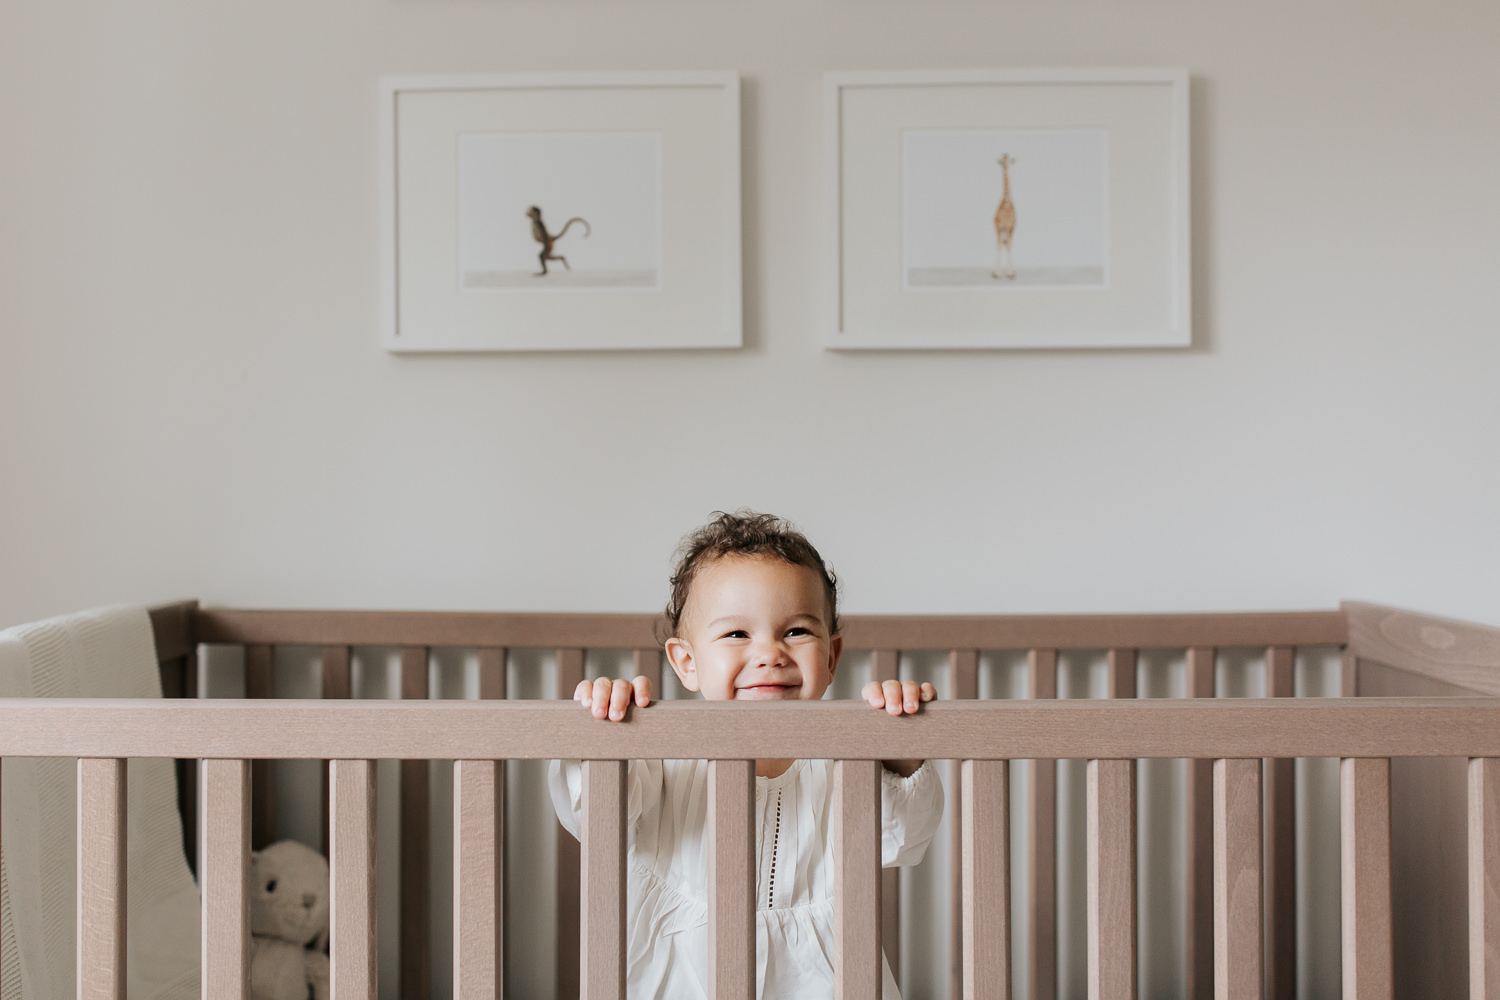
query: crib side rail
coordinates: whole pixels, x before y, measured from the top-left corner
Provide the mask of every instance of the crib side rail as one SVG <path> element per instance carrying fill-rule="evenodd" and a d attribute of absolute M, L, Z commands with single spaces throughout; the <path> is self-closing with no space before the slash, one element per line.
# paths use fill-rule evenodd
<path fill-rule="evenodd" d="M 755 952 L 744 884 L 751 846 L 745 762 L 774 753 L 836 759 L 839 997 L 874 997 L 879 983 L 878 757 L 946 757 L 962 759 L 963 996 L 1009 996 L 1007 796 L 1002 760 L 1035 755 L 1087 758 L 1089 975 L 1092 996 L 1135 996 L 1134 758 L 1214 758 L 1216 978 L 1222 996 L 1259 996 L 1262 905 L 1256 817 L 1262 805 L 1258 757 L 1331 756 L 1342 758 L 1346 997 L 1390 997 L 1389 758 L 1434 755 L 1471 757 L 1471 912 L 1473 996 L 1492 997 L 1500 935 L 1496 894 L 1496 760 L 1500 755 L 1500 699 L 1249 699 L 1228 701 L 971 702 L 931 705 L 915 718 L 894 719 L 852 703 L 752 706 L 664 703 L 621 725 L 601 725 L 565 703 L 0 701 L 0 756 L 79 756 L 79 995 L 123 996 L 124 757 L 185 756 L 204 758 L 204 977 L 208 996 L 244 996 L 248 972 L 248 757 L 333 758 L 334 997 L 372 997 L 372 758 L 457 758 L 455 897 L 459 921 L 455 957 L 461 996 L 500 995 L 498 759 L 568 756 L 587 760 L 583 825 L 585 950 L 580 983 L 583 998 L 624 997 L 624 762 L 637 757 L 683 757 L 714 746 L 713 879 L 715 997 L 753 997 L 744 957 Z"/>

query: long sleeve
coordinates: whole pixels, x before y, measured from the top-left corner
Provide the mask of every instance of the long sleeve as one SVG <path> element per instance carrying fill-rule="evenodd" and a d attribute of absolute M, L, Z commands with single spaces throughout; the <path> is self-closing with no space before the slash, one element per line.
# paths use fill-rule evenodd
<path fill-rule="evenodd" d="M 882 843 L 882 867 L 912 866 L 920 862 L 935 834 L 942 816 L 944 800 L 943 786 L 934 763 L 928 759 L 910 776 L 902 777 L 888 770 L 882 770 L 881 797 Z"/>
<path fill-rule="evenodd" d="M 548 784 L 555 812 L 560 823 L 576 838 L 581 839 L 579 831 L 582 803 L 582 770 L 580 760 L 551 760 L 548 769 Z M 660 799 L 663 770 L 661 760 L 630 760 L 627 766 L 627 825 L 632 829 L 641 815 L 653 808 Z"/>

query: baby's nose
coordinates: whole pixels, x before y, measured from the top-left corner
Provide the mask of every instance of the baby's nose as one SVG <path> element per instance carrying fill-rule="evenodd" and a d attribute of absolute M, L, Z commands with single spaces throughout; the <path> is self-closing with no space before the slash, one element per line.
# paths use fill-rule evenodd
<path fill-rule="evenodd" d="M 304 893 L 302 896 L 302 902 L 305 908 L 311 909 L 316 902 L 317 896 L 313 893 Z"/>

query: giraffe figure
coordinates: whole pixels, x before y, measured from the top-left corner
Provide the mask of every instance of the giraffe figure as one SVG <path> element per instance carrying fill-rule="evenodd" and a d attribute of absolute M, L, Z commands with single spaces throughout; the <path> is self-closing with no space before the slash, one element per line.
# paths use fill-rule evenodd
<path fill-rule="evenodd" d="M 1006 153 L 997 161 L 1002 168 L 1003 178 L 1003 195 L 994 217 L 994 223 L 997 239 L 997 253 L 996 264 L 991 276 L 997 279 L 1014 280 L 1016 275 L 1011 254 L 1012 239 L 1016 223 L 1016 211 L 1012 200 L 1008 168 L 1017 161 Z"/>

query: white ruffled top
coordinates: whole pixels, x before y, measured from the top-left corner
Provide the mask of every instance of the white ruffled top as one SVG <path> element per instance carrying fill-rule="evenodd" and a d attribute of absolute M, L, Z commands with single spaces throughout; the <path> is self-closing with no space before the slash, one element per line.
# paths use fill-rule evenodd
<path fill-rule="evenodd" d="M 627 995 L 633 1000 L 701 1000 L 707 996 L 707 762 L 694 760 L 635 760 L 628 764 Z M 797 760 L 778 778 L 756 778 L 754 812 L 757 860 L 756 946 L 757 996 L 763 1000 L 825 999 L 834 995 L 834 919 L 833 762 L 825 760 Z M 886 868 L 919 863 L 937 829 L 943 806 L 942 782 L 930 760 L 908 778 L 883 770 L 881 805 L 882 863 Z M 577 837 L 581 807 L 581 769 L 577 761 L 552 761 L 548 781 L 556 813 L 564 827 Z M 900 1000 L 889 966 L 883 963 L 883 1000 Z"/>

